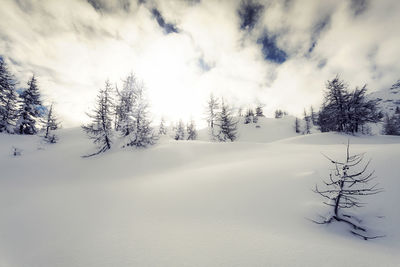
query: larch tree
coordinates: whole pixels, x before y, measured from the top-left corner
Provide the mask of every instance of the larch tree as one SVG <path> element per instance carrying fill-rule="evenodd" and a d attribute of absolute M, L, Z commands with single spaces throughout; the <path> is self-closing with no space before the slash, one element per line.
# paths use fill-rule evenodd
<path fill-rule="evenodd" d="M 179 121 L 176 126 L 175 129 L 175 134 L 174 139 L 177 140 L 184 140 L 185 138 L 185 129 L 184 124 L 182 120 L 179 120 Z"/>
<path fill-rule="evenodd" d="M 97 97 L 96 105 L 92 113 L 88 114 L 91 119 L 90 123 L 82 126 L 82 128 L 86 133 L 91 140 L 97 145 L 97 151 L 94 153 L 84 157 L 87 157 L 99 154 L 104 152 L 110 149 L 112 144 L 112 106 L 113 106 L 111 94 L 112 90 L 111 84 L 107 80 L 105 83 L 105 87 L 99 90 Z"/>
<path fill-rule="evenodd" d="M 210 136 L 213 140 L 215 137 L 215 133 L 214 128 L 220 106 L 218 98 L 217 98 L 211 93 L 209 97 L 209 99 L 207 103 L 206 114 L 206 118 L 208 125 L 210 133 Z"/>
<path fill-rule="evenodd" d="M 348 141 L 346 152 L 346 156 L 344 161 L 338 161 L 324 156 L 335 166 L 328 179 L 324 181 L 324 188 L 322 189 L 316 185 L 314 191 L 325 199 L 323 203 L 331 207 L 331 214 L 327 217 L 323 217 L 323 221 L 313 221 L 319 224 L 327 224 L 333 221 L 343 222 L 349 225 L 353 228 L 350 232 L 365 239 L 365 240 L 380 237 L 369 234 L 366 227 L 360 224 L 361 220 L 354 214 L 343 210 L 351 210 L 356 211 L 356 209 L 364 206 L 366 204 L 360 200 L 362 198 L 382 192 L 383 190 L 379 188 L 377 183 L 370 184 L 374 179 L 374 171 L 368 171 L 368 167 L 371 161 L 364 163 L 364 153 L 360 154 L 350 155 L 350 146 Z"/>
<path fill-rule="evenodd" d="M 143 148 L 154 144 L 156 140 L 156 136 L 151 125 L 151 121 L 149 115 L 149 104 L 146 96 L 145 87 L 142 82 L 136 82 L 134 89 L 134 99 L 132 103 L 132 107 L 130 113 L 129 111 L 129 116 L 133 123 L 133 126 L 130 131 L 129 135 L 126 136 L 127 141 L 125 146 L 141 147 Z"/>
<path fill-rule="evenodd" d="M 43 137 L 46 142 L 51 143 L 55 143 L 58 141 L 58 137 L 52 132 L 59 128 L 60 124 L 54 113 L 53 106 L 53 104 L 51 104 L 50 107 L 49 107 L 45 118 L 47 119 L 43 120 L 42 121 L 44 125 L 45 134 L 44 137 Z"/>
<path fill-rule="evenodd" d="M 197 132 L 195 123 L 192 119 L 187 125 L 186 130 L 187 128 L 187 136 L 188 134 L 187 140 L 196 140 L 197 138 Z"/>

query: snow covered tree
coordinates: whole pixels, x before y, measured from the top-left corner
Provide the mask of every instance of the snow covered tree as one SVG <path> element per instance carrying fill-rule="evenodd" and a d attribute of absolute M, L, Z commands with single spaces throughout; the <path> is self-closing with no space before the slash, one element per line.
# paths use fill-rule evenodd
<path fill-rule="evenodd" d="M 92 121 L 91 123 L 82 126 L 82 128 L 93 142 L 98 146 L 98 151 L 94 153 L 85 157 L 87 157 L 99 154 L 108 150 L 111 148 L 112 140 L 112 107 L 113 105 L 111 95 L 112 88 L 110 83 L 106 80 L 104 89 L 100 89 L 97 97 L 96 106 L 92 114 L 88 114 Z"/>
<path fill-rule="evenodd" d="M 310 106 L 310 115 L 311 121 L 313 125 L 317 125 L 318 122 L 317 115 L 314 110 L 313 106 Z"/>
<path fill-rule="evenodd" d="M 367 89 L 365 85 L 361 89 L 357 88 L 352 92 L 349 92 L 346 85 L 336 76 L 333 80 L 327 82 L 324 102 L 318 117 L 318 124 L 322 132 L 333 131 L 355 133 L 360 131 L 363 125 L 367 123 L 375 123 L 381 120 L 382 116 L 377 107 L 377 100 L 368 100 L 365 95 Z"/>
<path fill-rule="evenodd" d="M 15 126 L 15 120 L 17 119 L 18 103 L 18 96 L 16 92 L 16 82 L 14 76 L 10 72 L 4 60 L 0 56 L 0 132 L 4 132 L 13 133 Z"/>
<path fill-rule="evenodd" d="M 383 116 L 377 107 L 378 100 L 367 100 L 365 95 L 367 90 L 366 84 L 361 88 L 356 88 L 350 95 L 349 103 L 347 105 L 347 115 L 348 121 L 346 127 L 346 132 L 356 133 L 360 131 L 361 127 L 367 123 L 375 123 L 380 121 Z"/>
<path fill-rule="evenodd" d="M 175 129 L 175 134 L 174 139 L 177 140 L 184 140 L 185 138 L 185 129 L 184 124 L 182 120 L 180 120 L 176 126 Z"/>
<path fill-rule="evenodd" d="M 296 116 L 295 121 L 295 126 L 294 124 L 295 131 L 296 133 L 300 133 L 300 121 Z"/>
<path fill-rule="evenodd" d="M 39 89 L 37 85 L 37 81 L 35 76 L 33 75 L 28 84 L 29 87 L 22 92 L 21 97 L 21 102 L 20 107 L 18 111 L 18 120 L 16 124 L 16 131 L 20 134 L 36 134 L 38 130 L 37 127 L 37 123 L 42 115 L 42 102 L 41 102 Z"/>
<path fill-rule="evenodd" d="M 221 111 L 218 114 L 217 120 L 215 124 L 218 126 L 218 135 L 217 133 L 218 140 L 224 142 L 229 140 L 230 141 L 235 141 L 237 137 L 237 125 L 238 121 L 232 116 L 230 108 L 227 104 L 226 105 L 222 99 L 221 107 Z"/>
<path fill-rule="evenodd" d="M 45 132 L 44 139 L 49 143 L 55 143 L 58 141 L 58 137 L 53 133 L 51 132 L 58 129 L 60 124 L 59 123 L 55 115 L 54 114 L 53 108 L 53 104 L 51 104 L 47 112 L 46 120 L 43 120 Z"/>
<path fill-rule="evenodd" d="M 146 147 L 154 144 L 156 140 L 156 136 L 151 125 L 151 121 L 148 113 L 149 105 L 146 97 L 144 83 L 136 83 L 134 91 L 134 100 L 132 104 L 132 108 L 129 114 L 131 118 L 134 126 L 130 129 L 130 133 L 126 136 L 128 140 L 126 144 L 127 146 L 142 147 Z"/>
<path fill-rule="evenodd" d="M 303 134 L 310 134 L 311 132 L 311 119 L 309 115 L 307 115 L 307 113 L 305 109 L 304 110 L 304 116 L 303 118 L 305 122 L 305 125 Z"/>
<path fill-rule="evenodd" d="M 117 105 L 115 105 L 115 129 L 124 137 L 128 136 L 134 130 L 135 126 L 135 122 L 132 116 L 133 103 L 136 99 L 136 92 L 140 89 L 136 88 L 139 86 L 137 79 L 131 72 L 126 78 L 123 82 L 122 90 L 120 92 L 117 87 L 116 89 L 118 101 L 117 99 Z"/>
<path fill-rule="evenodd" d="M 162 117 L 160 122 L 159 129 L 159 135 L 166 135 L 167 133 L 167 128 L 165 124 L 165 119 L 163 118 Z"/>
<path fill-rule="evenodd" d="M 253 110 L 249 108 L 246 111 L 244 122 L 244 124 L 249 124 L 249 123 L 253 122 L 254 114 Z"/>
<path fill-rule="evenodd" d="M 196 140 L 197 138 L 197 132 L 195 123 L 192 119 L 187 125 L 187 133 L 188 135 L 187 140 Z"/>
<path fill-rule="evenodd" d="M 263 110 L 264 105 L 260 104 L 258 105 L 257 106 L 255 112 L 256 110 L 256 116 L 259 117 L 264 117 Z"/>
<path fill-rule="evenodd" d="M 207 103 L 206 113 L 206 117 L 209 129 L 210 129 L 210 134 L 212 139 L 216 138 L 215 137 L 214 128 L 215 121 L 217 117 L 219 107 L 219 105 L 220 107 L 218 98 L 214 97 L 214 96 L 211 92 L 209 99 Z"/>
<path fill-rule="evenodd" d="M 287 114 L 286 112 L 279 109 L 275 111 L 275 118 L 277 119 L 281 118 L 285 115 L 287 115 Z"/>
<path fill-rule="evenodd" d="M 345 161 L 341 162 L 337 161 L 325 156 L 334 166 L 334 171 L 332 171 L 327 181 L 324 181 L 325 188 L 321 189 L 316 185 L 314 192 L 328 200 L 323 203 L 333 208 L 330 215 L 321 222 L 313 221 L 319 224 L 325 224 L 330 223 L 334 220 L 340 222 L 348 223 L 353 228 L 352 233 L 365 239 L 365 240 L 378 237 L 368 235 L 367 230 L 364 226 L 360 225 L 360 220 L 353 214 L 343 212 L 344 209 L 353 209 L 361 207 L 366 203 L 361 202 L 360 198 L 382 192 L 382 189 L 377 187 L 378 184 L 370 185 L 369 184 L 375 177 L 373 176 L 374 172 L 367 171 L 370 161 L 360 167 L 364 159 L 364 154 L 350 155 L 350 146 L 348 142 Z"/>
<path fill-rule="evenodd" d="M 386 114 L 384 119 L 383 128 L 383 134 L 388 135 L 400 135 L 400 113 L 396 113 L 392 115 Z"/>

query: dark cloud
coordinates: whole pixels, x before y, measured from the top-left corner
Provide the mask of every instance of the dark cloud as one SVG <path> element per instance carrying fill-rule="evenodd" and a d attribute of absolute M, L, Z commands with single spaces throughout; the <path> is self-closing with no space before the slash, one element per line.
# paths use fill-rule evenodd
<path fill-rule="evenodd" d="M 210 71 L 214 66 L 214 64 L 211 64 L 206 62 L 203 57 L 200 57 L 198 60 L 198 65 L 200 69 L 204 72 Z"/>
<path fill-rule="evenodd" d="M 257 42 L 262 45 L 262 52 L 264 56 L 264 59 L 272 62 L 280 64 L 286 61 L 288 57 L 288 56 L 284 50 L 280 49 L 277 45 L 275 36 L 270 36 L 266 33 L 264 33 L 262 37 L 259 38 Z"/>
<path fill-rule="evenodd" d="M 179 33 L 179 29 L 175 25 L 171 23 L 167 23 L 162 15 L 158 9 L 154 8 L 151 11 L 151 12 L 153 16 L 156 20 L 158 24 L 163 30 L 165 34 L 175 33 Z"/>
<path fill-rule="evenodd" d="M 240 29 L 245 30 L 252 30 L 261 16 L 264 9 L 263 5 L 255 1 L 251 0 L 242 0 L 237 12 L 240 18 Z"/>
<path fill-rule="evenodd" d="M 100 13 L 107 12 L 112 12 L 118 10 L 123 10 L 127 12 L 131 11 L 130 10 L 131 4 L 130 0 L 117 0 L 113 1 L 107 0 L 86 0 L 96 11 Z"/>
<path fill-rule="evenodd" d="M 353 13 L 355 16 L 359 15 L 363 13 L 367 10 L 369 5 L 369 1 L 367 0 L 351 0 L 350 4 L 350 8 Z"/>
<path fill-rule="evenodd" d="M 330 24 L 331 18 L 329 14 L 328 16 L 327 16 L 323 18 L 315 24 L 312 30 L 311 37 L 311 45 L 308 51 L 309 54 L 312 53 L 317 44 L 321 34 L 326 30 L 327 30 Z"/>

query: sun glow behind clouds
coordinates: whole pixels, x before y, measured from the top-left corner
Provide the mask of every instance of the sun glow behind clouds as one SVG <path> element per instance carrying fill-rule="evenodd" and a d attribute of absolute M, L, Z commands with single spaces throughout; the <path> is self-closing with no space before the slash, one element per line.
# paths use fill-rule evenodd
<path fill-rule="evenodd" d="M 17 1 L 3 0 L 0 12 L 0 54 L 6 58 L 24 86 L 33 71 L 38 77 L 39 83 L 47 101 L 55 101 L 58 113 L 66 126 L 78 125 L 87 119 L 85 112 L 90 110 L 98 90 L 107 79 L 120 86 L 123 78 L 131 72 L 144 82 L 147 89 L 153 115 L 156 120 L 163 116 L 170 120 L 188 119 L 192 117 L 199 122 L 203 118 L 204 106 L 211 91 L 217 96 L 222 96 L 236 107 L 253 105 L 258 100 L 266 105 L 266 113 L 272 113 L 274 109 L 281 108 L 300 115 L 306 106 L 320 104 L 324 82 L 339 73 L 352 87 L 367 82 L 372 90 L 388 86 L 399 78 L 400 67 L 395 60 L 400 56 L 398 26 L 400 19 L 396 15 L 400 5 L 398 1 L 384 0 L 378 3 L 372 1 L 355 16 L 347 1 L 332 1 L 322 4 L 319 0 L 301 1 L 292 0 L 286 5 L 279 1 L 260 1 L 264 11 L 258 13 L 258 20 L 251 21 L 251 27 L 242 28 L 238 10 L 241 1 L 203 1 L 197 2 L 148 0 L 143 5 L 135 1 L 115 1 L 91 0 L 92 4 L 99 3 L 96 7 L 83 0 L 44 0 L 40 1 L 30 0 Z M 280 49 L 288 55 L 283 62 L 265 59 L 266 51 L 262 49 Z M 274 41 L 268 46 L 258 41 L 266 34 Z M 175 31 L 166 31 L 161 25 L 167 25 Z M 158 18 L 154 17 L 154 8 L 158 11 Z M 121 2 L 131 4 L 122 7 Z"/>

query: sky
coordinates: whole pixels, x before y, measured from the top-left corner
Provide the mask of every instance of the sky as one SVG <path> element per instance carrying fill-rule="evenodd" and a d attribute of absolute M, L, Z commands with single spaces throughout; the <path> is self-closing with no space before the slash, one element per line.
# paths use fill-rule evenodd
<path fill-rule="evenodd" d="M 31 74 L 36 74 L 45 103 L 54 102 L 58 114 L 66 127 L 79 125 L 87 120 L 85 113 L 92 109 L 96 94 L 108 78 L 113 85 L 121 86 L 123 78 L 132 72 L 145 84 L 154 121 L 163 116 L 168 120 L 193 119 L 199 122 L 204 118 L 204 111 L 209 93 L 223 98 L 234 107 L 253 107 L 258 103 L 264 104 L 265 113 L 272 116 L 274 109 L 283 109 L 294 115 L 300 115 L 305 107 L 321 105 L 326 81 L 338 75 L 352 88 L 366 84 L 371 92 L 389 87 L 400 78 L 400 1 L 396 0 L 266 0 L 262 1 L 236 0 L 2 0 L 0 12 L 0 55 L 4 58 L 19 81 L 19 86 L 24 88 Z"/>

